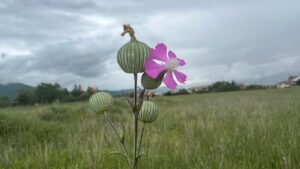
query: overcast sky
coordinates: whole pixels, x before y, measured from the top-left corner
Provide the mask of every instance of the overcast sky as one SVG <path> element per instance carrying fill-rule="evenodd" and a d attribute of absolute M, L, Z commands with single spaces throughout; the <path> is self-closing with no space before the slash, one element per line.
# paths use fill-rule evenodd
<path fill-rule="evenodd" d="M 186 66 L 179 69 L 188 75 L 187 85 L 207 84 L 219 80 L 233 80 L 245 83 L 260 83 L 269 84 L 286 79 L 288 75 L 300 75 L 300 0 L 253 0 L 249 1 L 233 0 L 222 1 L 200 0 L 179 1 L 161 0 L 144 1 L 138 0 L 112 0 L 106 1 L 98 0 L 0 0 L 0 83 L 20 82 L 35 86 L 41 82 L 57 82 L 66 87 L 71 88 L 76 82 L 84 86 L 93 85 L 103 89 L 119 89 L 132 87 L 132 75 L 123 73 L 116 62 L 116 55 L 119 48 L 128 41 L 129 37 L 121 37 L 122 23 L 130 23 L 135 30 L 137 39 L 146 43 L 152 47 L 159 43 L 163 42 L 180 57 L 186 60 Z"/>

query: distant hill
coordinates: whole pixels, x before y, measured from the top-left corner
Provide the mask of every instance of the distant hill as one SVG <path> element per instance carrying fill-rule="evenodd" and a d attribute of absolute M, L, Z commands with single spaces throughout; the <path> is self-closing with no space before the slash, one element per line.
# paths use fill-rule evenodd
<path fill-rule="evenodd" d="M 6 84 L 0 84 L 0 96 L 6 96 L 12 99 L 16 98 L 17 94 L 18 91 L 21 90 L 31 90 L 31 91 L 35 90 L 35 88 L 31 86 L 25 84 L 19 83 L 10 83 Z"/>
<path fill-rule="evenodd" d="M 114 96 L 126 96 L 126 94 L 133 92 L 133 89 L 124 89 L 122 90 L 104 90 L 104 91 L 109 93 Z M 158 94 L 161 94 L 166 92 L 170 90 L 169 89 L 165 87 L 160 87 L 154 90 L 151 90 Z"/>
<path fill-rule="evenodd" d="M 18 91 L 23 89 L 33 91 L 35 90 L 35 87 L 32 87 L 32 86 L 20 83 L 10 83 L 6 84 L 0 84 L 0 96 L 6 96 L 12 99 L 16 98 Z M 121 90 L 103 90 L 107 92 L 108 92 L 114 96 L 122 96 L 127 94 L 134 91 L 132 90 L 134 89 L 125 89 Z M 160 87 L 160 88 L 153 90 L 157 93 L 164 93 L 170 90 L 165 87 Z"/>
<path fill-rule="evenodd" d="M 128 90 L 126 89 L 122 90 L 103 90 L 104 92 L 108 92 L 109 93 L 113 96 L 123 96 L 124 94 L 124 96 L 129 93 L 134 91 L 129 89 Z"/>

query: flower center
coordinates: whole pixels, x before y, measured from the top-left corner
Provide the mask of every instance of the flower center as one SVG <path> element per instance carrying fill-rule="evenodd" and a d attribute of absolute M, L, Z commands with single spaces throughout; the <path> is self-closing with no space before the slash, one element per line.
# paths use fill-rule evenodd
<path fill-rule="evenodd" d="M 174 70 L 179 67 L 177 58 L 172 58 L 170 59 L 169 59 L 167 63 L 165 65 L 166 69 L 170 70 Z"/>

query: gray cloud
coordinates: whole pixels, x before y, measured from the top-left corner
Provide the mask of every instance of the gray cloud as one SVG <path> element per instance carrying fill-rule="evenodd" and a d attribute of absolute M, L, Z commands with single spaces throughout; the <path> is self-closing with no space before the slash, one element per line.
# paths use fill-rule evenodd
<path fill-rule="evenodd" d="M 72 87 L 74 83 L 80 83 L 85 86 L 94 85 L 107 89 L 118 89 L 131 87 L 131 76 L 122 72 L 116 61 L 116 55 L 118 48 L 128 41 L 128 37 L 122 38 L 120 34 L 123 23 L 130 23 L 134 26 L 138 39 L 146 42 L 151 46 L 163 42 L 180 57 L 186 59 L 187 65 L 181 69 L 188 75 L 188 85 L 203 83 L 210 83 L 217 80 L 235 80 L 247 83 L 273 83 L 291 74 L 300 74 L 298 66 L 300 62 L 300 50 L 297 46 L 300 42 L 300 2 L 291 0 L 287 1 L 261 1 L 257 0 L 246 2 L 236 0 L 222 1 L 195 0 L 189 1 L 160 1 L 156 0 L 139 2 L 134 0 L 125 1 L 67 0 L 63 1 L 55 0 L 40 1 L 36 0 L 5 0 L 0 2 L 0 35 L 0 74 L 1 72 L 0 83 L 15 82 L 21 82 L 35 85 L 41 82 L 58 82 L 67 87 Z"/>

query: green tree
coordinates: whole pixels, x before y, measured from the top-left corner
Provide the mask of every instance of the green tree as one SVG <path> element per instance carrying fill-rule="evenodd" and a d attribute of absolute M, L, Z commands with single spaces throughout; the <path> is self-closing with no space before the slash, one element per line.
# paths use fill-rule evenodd
<path fill-rule="evenodd" d="M 171 96 L 172 95 L 171 91 L 168 91 L 162 94 L 165 96 Z"/>
<path fill-rule="evenodd" d="M 0 96 L 0 106 L 1 108 L 6 107 L 7 107 L 11 104 L 11 100 L 9 98 L 5 96 Z"/>
<path fill-rule="evenodd" d="M 253 85 L 248 85 L 246 88 L 246 90 L 252 90 L 261 89 L 265 89 L 268 87 L 261 85 L 251 84 Z"/>
<path fill-rule="evenodd" d="M 300 78 L 296 83 L 296 85 L 299 85 L 300 87 Z"/>
<path fill-rule="evenodd" d="M 189 94 L 189 92 L 185 89 L 180 89 L 175 93 L 172 95 L 180 95 Z"/>
<path fill-rule="evenodd" d="M 15 104 L 18 105 L 26 105 L 33 104 L 35 100 L 35 97 L 33 92 L 29 90 L 23 89 L 21 90 L 19 90 L 17 96 L 15 100 Z"/>
<path fill-rule="evenodd" d="M 80 85 L 75 84 L 73 90 L 72 89 L 71 95 L 75 96 L 73 97 L 78 97 L 82 95 L 84 92 L 82 89 L 81 85 L 79 84 Z"/>
<path fill-rule="evenodd" d="M 61 88 L 61 87 L 58 83 L 52 84 L 46 83 L 42 83 L 38 85 L 35 91 L 35 94 L 38 102 L 43 103 L 51 103 L 57 100 L 60 101 L 64 98 L 66 94 L 66 90 Z"/>
<path fill-rule="evenodd" d="M 231 91 L 235 91 L 240 89 L 239 86 L 240 85 L 237 85 L 233 80 L 232 82 L 220 81 L 221 82 L 217 82 L 213 84 L 209 87 L 209 91 L 214 92 L 222 92 Z"/>

